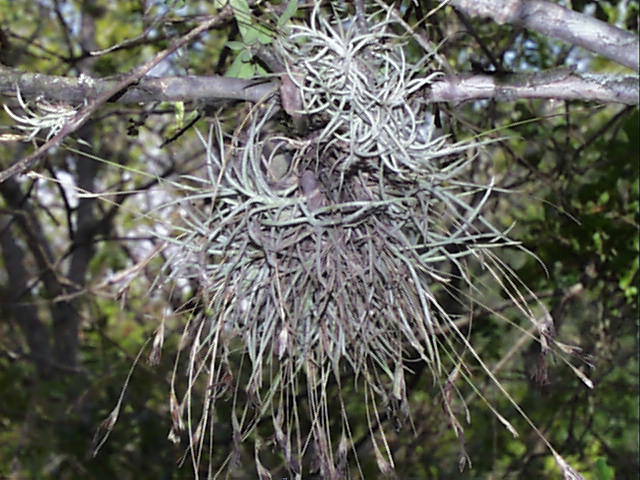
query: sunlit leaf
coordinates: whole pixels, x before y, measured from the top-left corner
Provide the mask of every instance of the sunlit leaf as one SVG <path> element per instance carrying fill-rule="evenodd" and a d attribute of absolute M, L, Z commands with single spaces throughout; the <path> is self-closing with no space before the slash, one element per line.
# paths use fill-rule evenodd
<path fill-rule="evenodd" d="M 252 78 L 255 74 L 255 66 L 251 62 L 251 53 L 247 50 L 243 50 L 237 55 L 232 64 L 226 72 L 226 76 L 240 78 Z"/>
<path fill-rule="evenodd" d="M 278 26 L 281 27 L 287 24 L 292 17 L 296 14 L 298 6 L 297 0 L 289 0 L 287 6 L 282 14 L 278 20 Z"/>
<path fill-rule="evenodd" d="M 247 45 L 252 45 L 258 42 L 266 45 L 270 43 L 273 39 L 271 32 L 267 28 L 260 24 L 258 19 L 255 18 L 252 14 L 247 0 L 230 0 L 229 4 L 231 5 L 234 10 L 236 20 L 243 42 Z"/>

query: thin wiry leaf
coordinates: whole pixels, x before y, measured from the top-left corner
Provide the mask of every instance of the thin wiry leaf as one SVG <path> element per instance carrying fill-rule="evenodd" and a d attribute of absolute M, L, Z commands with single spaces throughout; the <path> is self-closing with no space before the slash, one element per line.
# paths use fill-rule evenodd
<path fill-rule="evenodd" d="M 498 189 L 493 178 L 468 179 L 480 142 L 453 142 L 436 130 L 432 112 L 420 93 L 442 74 L 430 66 L 434 51 L 413 65 L 405 56 L 405 40 L 395 32 L 392 10 L 368 14 L 369 31 L 361 32 L 321 13 L 321 2 L 316 2 L 308 25 L 292 25 L 290 35 L 275 42 L 286 71 L 281 92 L 284 110 L 296 121 L 305 114 L 319 127 L 302 138 L 284 135 L 272 118 L 278 107 L 273 99 L 253 107 L 229 136 L 216 120 L 207 135 L 198 133 L 206 152 L 203 178 L 185 177 L 185 197 L 168 206 L 181 214 L 172 234 L 163 234 L 168 256 L 165 281 L 197 286 L 198 311 L 189 320 L 180 342 L 187 378 L 184 411 L 172 403 L 172 415 L 186 416 L 194 469 L 200 461 L 207 431 L 214 437 L 213 412 L 221 391 L 234 391 L 230 414 L 233 442 L 230 468 L 240 463 L 240 446 L 270 414 L 274 435 L 289 467 L 296 475 L 308 450 L 324 478 L 342 478 L 346 462 L 345 432 L 349 432 L 348 414 L 343 404 L 338 420 L 331 408 L 330 383 L 341 392 L 344 370 L 352 371 L 355 385 L 363 385 L 366 414 L 377 464 L 385 475 L 393 471 L 394 462 L 378 411 L 386 411 L 400 425 L 406 416 L 408 402 L 404 368 L 410 356 L 421 358 L 438 384 L 452 427 L 463 442 L 463 426 L 456 416 L 453 391 L 461 398 L 456 379 L 473 384 L 469 359 L 479 366 L 533 426 L 457 326 L 454 311 L 480 302 L 488 281 L 502 290 L 521 314 L 539 328 L 546 352 L 556 348 L 549 319 L 540 325 L 525 296 L 531 293 L 494 251 L 499 248 L 519 246 L 507 237 L 509 230 L 495 227 L 485 213 Z M 206 385 L 205 404 L 199 412 L 190 403 L 199 384 Z M 260 478 L 269 478 L 256 441 L 255 461 Z M 298 403 L 303 396 L 310 425 L 301 423 Z M 516 436 L 515 428 L 487 402 L 501 423 Z M 337 449 L 333 448 L 339 429 L 343 429 Z M 471 266 L 480 265 L 481 273 L 477 276 Z"/>

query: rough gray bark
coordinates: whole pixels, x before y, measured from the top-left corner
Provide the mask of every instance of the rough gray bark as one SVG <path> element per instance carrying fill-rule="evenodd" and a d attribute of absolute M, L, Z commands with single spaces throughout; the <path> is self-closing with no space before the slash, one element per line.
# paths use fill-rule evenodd
<path fill-rule="evenodd" d="M 495 75 L 465 75 L 447 76 L 434 83 L 428 95 L 429 100 L 435 102 L 461 102 L 478 99 L 515 100 L 519 98 L 530 98 L 593 101 L 634 105 L 639 103 L 637 79 L 633 77 L 581 74 L 565 69 L 542 72 Z M 257 82 L 252 80 L 215 76 L 185 76 L 142 79 L 138 84 L 130 88 L 118 99 L 118 103 L 148 103 L 160 101 L 190 101 L 213 102 L 223 100 L 241 100 L 257 102 L 278 91 L 279 83 L 275 81 Z M 85 79 L 21 73 L 0 68 L 0 94 L 13 95 L 18 84 L 23 98 L 34 98 L 41 96 L 49 101 L 61 102 L 71 105 L 81 104 L 85 100 L 90 101 L 111 88 L 115 81 L 106 79 Z"/>
<path fill-rule="evenodd" d="M 117 97 L 118 103 L 144 103 L 164 101 L 230 100 L 240 100 L 257 102 L 276 89 L 278 85 L 276 82 L 258 82 L 251 80 L 218 76 L 182 76 L 178 77 L 143 78 L 135 85 L 126 89 L 122 95 Z M 35 99 L 39 97 L 50 101 L 62 102 L 71 105 L 82 105 L 85 100 L 90 101 L 111 90 L 116 86 L 117 80 L 109 78 L 101 79 L 84 75 L 80 77 L 67 77 L 21 72 L 0 66 L 0 94 L 14 97 L 17 85 L 24 99 Z M 111 101 L 116 100 L 115 96 Z"/>
<path fill-rule="evenodd" d="M 559 69 L 528 74 L 485 74 L 448 77 L 433 84 L 427 97 L 433 102 L 460 102 L 481 99 L 493 99 L 501 101 L 512 101 L 525 98 L 568 100 L 582 100 L 606 103 L 621 103 L 631 105 L 637 105 L 639 101 L 638 79 L 634 77 L 626 77 L 585 74 L 579 74 L 567 69 Z"/>

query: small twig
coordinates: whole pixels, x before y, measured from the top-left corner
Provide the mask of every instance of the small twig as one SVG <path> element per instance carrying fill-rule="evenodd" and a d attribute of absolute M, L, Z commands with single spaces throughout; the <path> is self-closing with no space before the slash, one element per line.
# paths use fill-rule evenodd
<path fill-rule="evenodd" d="M 521 26 L 584 48 L 601 55 L 635 70 L 639 71 L 640 44 L 638 35 L 621 29 L 592 17 L 569 9 L 552 2 L 543 0 L 451 0 L 449 4 L 463 11 L 469 16 L 492 17 L 498 24 L 508 23 Z"/>
<path fill-rule="evenodd" d="M 454 10 L 459 19 L 463 24 L 470 34 L 476 41 L 485 55 L 489 60 L 493 66 L 496 71 L 502 71 L 502 64 L 493 54 L 490 49 L 486 46 L 485 42 L 481 39 L 473 25 L 468 18 L 464 12 L 456 9 Z"/>

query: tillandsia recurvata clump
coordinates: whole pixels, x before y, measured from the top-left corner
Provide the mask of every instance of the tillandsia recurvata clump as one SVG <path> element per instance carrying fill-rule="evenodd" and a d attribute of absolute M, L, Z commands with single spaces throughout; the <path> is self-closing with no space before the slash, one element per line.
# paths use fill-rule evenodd
<path fill-rule="evenodd" d="M 554 346 L 548 323 L 538 321 L 518 290 L 525 288 L 494 252 L 500 247 L 517 245 L 487 219 L 483 210 L 495 189 L 492 179 L 481 185 L 467 178 L 481 142 L 454 143 L 437 130 L 431 109 L 421 93 L 439 76 L 430 54 L 414 64 L 405 57 L 406 42 L 402 29 L 384 10 L 368 13 L 360 22 L 350 21 L 335 11 L 322 13 L 318 1 L 308 25 L 297 25 L 276 46 L 284 66 L 282 104 L 298 125 L 296 134 L 285 134 L 274 119 L 280 98 L 272 98 L 253 108 L 231 135 L 217 122 L 201 139 L 206 148 L 206 176 L 185 178 L 190 193 L 176 204 L 182 216 L 168 236 L 167 280 L 194 286 L 197 299 L 183 337 L 182 350 L 188 378 L 183 396 L 172 392 L 173 438 L 187 437 L 194 466 L 203 462 L 215 447 L 218 423 L 230 423 L 233 452 L 220 468 L 231 468 L 239 462 L 241 442 L 251 437 L 256 447 L 255 459 L 260 475 L 267 471 L 259 458 L 266 443 L 278 449 L 291 478 L 301 478 L 307 465 L 314 464 L 325 479 L 349 477 L 348 459 L 353 441 L 350 413 L 341 392 L 357 390 L 362 398 L 376 460 L 382 472 L 391 472 L 395 465 L 381 421 L 383 415 L 399 424 L 411 421 L 405 381 L 412 361 L 424 361 L 439 386 L 444 409 L 456 434 L 462 438 L 462 423 L 456 418 L 453 398 L 457 380 L 471 382 L 471 361 L 495 380 L 458 326 L 485 289 L 483 284 L 490 277 L 540 330 L 545 349 Z M 230 403 L 230 419 L 216 418 L 216 403 Z M 195 388 L 204 387 L 204 397 L 197 408 Z"/>

